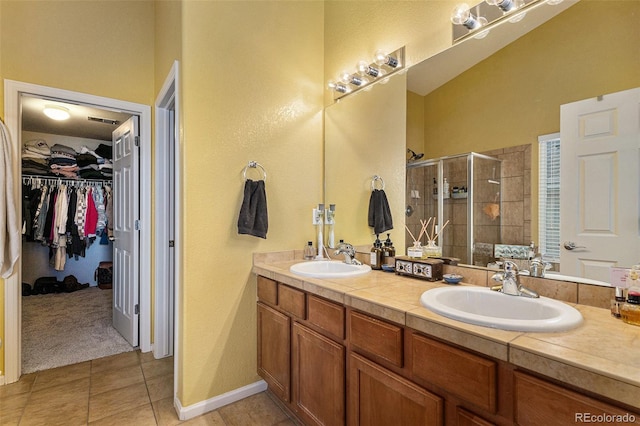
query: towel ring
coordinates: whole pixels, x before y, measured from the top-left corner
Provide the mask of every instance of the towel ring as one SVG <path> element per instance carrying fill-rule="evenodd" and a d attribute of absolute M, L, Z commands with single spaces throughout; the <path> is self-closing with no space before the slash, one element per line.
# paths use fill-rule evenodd
<path fill-rule="evenodd" d="M 243 172 L 243 177 L 246 182 L 247 178 L 247 172 L 249 168 L 260 168 L 262 172 L 263 176 L 263 180 L 266 182 L 267 175 L 266 171 L 263 166 L 258 163 L 255 161 L 249 161 L 249 163 L 244 167 Z"/>
<path fill-rule="evenodd" d="M 381 188 L 379 189 L 384 190 L 385 186 L 384 180 L 380 176 L 376 175 L 374 175 L 371 182 L 371 187 L 372 191 L 375 190 L 376 181 L 380 181 Z"/>

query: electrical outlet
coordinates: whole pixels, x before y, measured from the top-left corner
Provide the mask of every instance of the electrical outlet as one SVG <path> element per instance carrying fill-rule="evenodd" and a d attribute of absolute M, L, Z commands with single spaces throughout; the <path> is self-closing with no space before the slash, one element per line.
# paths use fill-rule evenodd
<path fill-rule="evenodd" d="M 313 209 L 312 224 L 315 225 L 319 225 L 321 222 L 319 212 L 320 211 L 316 208 Z"/>

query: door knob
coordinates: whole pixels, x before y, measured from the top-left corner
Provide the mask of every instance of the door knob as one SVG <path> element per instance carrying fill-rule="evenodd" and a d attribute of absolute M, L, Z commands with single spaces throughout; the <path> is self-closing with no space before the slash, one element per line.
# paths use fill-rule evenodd
<path fill-rule="evenodd" d="M 565 242 L 564 244 L 564 248 L 567 250 L 572 250 L 582 248 L 587 248 L 584 246 L 578 246 L 573 242 Z"/>

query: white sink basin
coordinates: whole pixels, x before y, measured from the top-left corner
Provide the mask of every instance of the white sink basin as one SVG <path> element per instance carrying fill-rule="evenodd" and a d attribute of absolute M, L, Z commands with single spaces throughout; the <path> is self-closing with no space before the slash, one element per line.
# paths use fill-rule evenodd
<path fill-rule="evenodd" d="M 308 277 L 319 278 L 343 278 L 359 276 L 369 273 L 372 268 L 368 265 L 357 265 L 347 264 L 341 261 L 309 261 L 295 264 L 290 267 L 290 271 L 295 274 Z"/>
<path fill-rule="evenodd" d="M 545 297 L 535 298 L 508 295 L 482 287 L 463 286 L 465 287 L 442 287 L 426 291 L 422 295 L 420 301 L 423 306 L 434 312 L 446 317 L 468 323 L 494 328 L 506 330 L 532 332 L 546 332 L 565 331 L 579 326 L 583 320 L 581 314 L 574 308 L 562 302 Z"/>

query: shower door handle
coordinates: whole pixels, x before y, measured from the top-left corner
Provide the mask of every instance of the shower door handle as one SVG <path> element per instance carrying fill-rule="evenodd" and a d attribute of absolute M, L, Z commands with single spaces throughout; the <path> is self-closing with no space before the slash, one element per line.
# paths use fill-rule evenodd
<path fill-rule="evenodd" d="M 584 246 L 578 246 L 573 242 L 566 241 L 563 245 L 565 249 L 570 251 L 576 249 L 587 248 Z"/>

